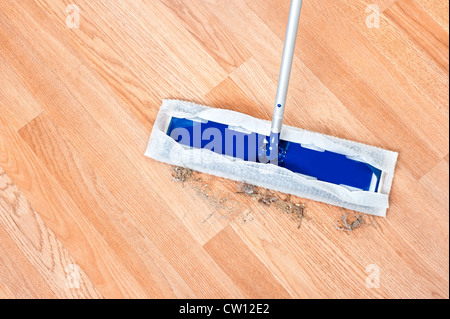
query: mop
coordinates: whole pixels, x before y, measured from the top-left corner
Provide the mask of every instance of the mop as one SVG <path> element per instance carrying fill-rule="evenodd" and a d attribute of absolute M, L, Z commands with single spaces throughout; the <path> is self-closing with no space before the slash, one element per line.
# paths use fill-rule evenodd
<path fill-rule="evenodd" d="M 359 143 L 283 125 L 283 120 L 302 5 L 302 0 L 292 0 L 272 122 L 254 118 L 248 115 L 228 110 L 218 109 L 179 100 L 164 100 L 156 120 L 145 156 L 170 164 L 297 196 L 314 200 L 368 214 L 385 217 L 389 204 L 389 195 L 392 185 L 398 154 L 393 152 Z"/>

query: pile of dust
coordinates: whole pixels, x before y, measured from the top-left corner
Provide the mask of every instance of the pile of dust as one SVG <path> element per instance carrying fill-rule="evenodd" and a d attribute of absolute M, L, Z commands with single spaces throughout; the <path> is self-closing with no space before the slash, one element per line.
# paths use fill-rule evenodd
<path fill-rule="evenodd" d="M 185 185 L 189 185 L 196 193 L 200 197 L 206 200 L 213 209 L 213 212 L 202 222 L 206 222 L 217 213 L 220 213 L 221 217 L 228 219 L 233 219 L 239 215 L 241 208 L 240 203 L 231 199 L 223 194 L 213 190 L 208 183 L 203 180 L 199 175 L 199 173 L 187 168 L 173 166 L 172 169 L 172 174 L 174 182 L 179 182 Z"/>
<path fill-rule="evenodd" d="M 359 228 L 360 228 L 366 224 L 366 222 L 364 218 L 364 215 L 359 215 L 354 218 L 353 221 L 349 221 L 348 217 L 349 217 L 347 213 L 345 213 L 342 217 L 342 219 L 343 225 L 339 226 L 335 224 L 335 228 L 341 231 L 351 232 Z"/>
<path fill-rule="evenodd" d="M 256 186 L 244 183 L 240 183 L 238 186 L 238 191 L 237 193 L 257 198 L 258 202 L 263 204 L 263 205 L 276 207 L 278 210 L 291 216 L 298 224 L 298 228 L 301 228 L 302 222 L 305 217 L 306 206 L 297 203 L 293 203 L 289 194 L 286 199 L 282 199 L 274 195 L 274 193 L 267 189 L 262 191 Z"/>
<path fill-rule="evenodd" d="M 243 209 L 239 201 L 233 200 L 234 194 L 228 194 L 228 196 L 222 192 L 214 191 L 207 182 L 203 181 L 199 173 L 187 168 L 173 166 L 172 171 L 173 180 L 192 187 L 198 196 L 206 200 L 214 210 L 204 221 L 205 222 L 219 212 L 221 216 L 229 220 L 233 220 L 237 217 L 244 211 L 248 213 L 244 219 L 250 218 L 249 211 Z M 276 208 L 280 211 L 289 215 L 295 220 L 300 228 L 305 215 L 305 205 L 296 204 L 291 201 L 291 195 L 283 199 L 268 190 L 259 188 L 250 184 L 240 183 L 236 193 L 255 198 L 260 203 L 266 206 L 272 206 Z"/>
<path fill-rule="evenodd" d="M 179 167 L 172 167 L 172 172 L 173 180 L 177 182 L 181 182 L 183 183 L 191 179 L 193 175 L 193 171 L 187 168 Z"/>
<path fill-rule="evenodd" d="M 221 211 L 221 216 L 227 219 L 234 219 L 240 213 L 241 209 L 239 202 L 231 199 L 227 196 L 224 196 L 217 191 L 212 190 L 209 184 L 202 182 L 204 181 L 200 178 L 193 180 L 193 187 L 196 192 L 198 196 L 204 198 L 210 205 L 213 209 L 213 212 L 202 222 L 206 222 L 217 213 Z"/>
<path fill-rule="evenodd" d="M 225 194 L 223 192 L 215 191 L 211 188 L 209 184 L 199 177 L 201 173 L 196 172 L 190 169 L 181 167 L 173 167 L 172 172 L 173 180 L 181 183 L 190 185 L 195 191 L 198 196 L 206 200 L 213 209 L 212 213 L 203 221 L 206 222 L 218 212 L 220 216 L 229 220 L 233 220 L 243 213 L 244 222 L 249 221 L 251 216 L 249 209 L 243 208 L 240 202 L 233 199 L 235 197 L 233 193 Z M 293 202 L 290 195 L 285 198 L 281 198 L 281 195 L 266 189 L 262 189 L 256 186 L 245 183 L 237 183 L 238 191 L 234 193 L 254 198 L 258 202 L 265 206 L 274 207 L 278 210 L 291 216 L 293 220 L 297 222 L 300 229 L 304 218 L 308 218 L 305 214 L 306 209 L 305 205 Z M 346 212 L 342 217 L 338 225 L 333 226 L 338 230 L 350 233 L 364 226 L 372 226 L 379 228 L 376 222 L 372 216 L 370 224 L 365 221 L 365 215 L 354 215 L 350 216 Z"/>

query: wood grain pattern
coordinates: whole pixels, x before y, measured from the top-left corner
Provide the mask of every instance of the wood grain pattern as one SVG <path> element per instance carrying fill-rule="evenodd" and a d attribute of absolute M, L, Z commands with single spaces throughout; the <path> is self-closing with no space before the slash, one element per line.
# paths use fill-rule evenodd
<path fill-rule="evenodd" d="M 19 258 L 23 260 L 15 260 L 11 263 L 8 275 L 18 266 L 29 268 L 15 270 L 20 276 L 30 276 L 27 281 L 43 285 L 40 281 L 45 281 L 49 286 L 47 290 L 39 287 L 29 287 L 30 292 L 36 297 L 47 298 L 57 297 L 62 298 L 98 298 L 102 296 L 95 288 L 90 280 L 82 270 L 78 273 L 79 277 L 75 290 L 67 283 L 68 270 L 77 263 L 45 224 L 41 217 L 33 210 L 25 198 L 4 171 L 0 168 L 0 187 L 1 191 L 0 198 L 1 213 L 0 217 L 2 245 L 6 257 L 13 252 L 13 241 L 19 245 L 20 251 L 13 254 L 13 258 Z M 10 236 L 5 235 L 5 230 Z M 45 294 L 37 294 L 38 291 Z M 16 297 L 27 297 L 22 295 Z M 35 268 L 28 264 L 32 264 Z"/>
<path fill-rule="evenodd" d="M 273 276 L 269 270 L 265 266 L 240 239 L 231 227 L 227 227 L 218 235 L 204 246 L 205 250 L 212 255 L 214 259 L 237 285 L 244 294 L 246 298 L 288 298 L 289 294 Z M 229 249 L 230 243 L 234 243 L 233 251 Z"/>
<path fill-rule="evenodd" d="M 17 130 L 25 125 L 42 112 L 42 108 L 36 100 L 32 96 L 25 86 L 23 85 L 22 81 L 11 67 L 0 58 L 1 70 L 0 77 L 0 81 L 2 84 L 2 90 L 0 90 L 0 98 L 2 102 L 2 115 L 7 119 L 9 124 Z"/>
<path fill-rule="evenodd" d="M 352 212 L 299 198 L 290 199 L 308 207 L 300 230 L 297 221 L 274 205 L 266 206 L 255 196 L 242 195 L 237 183 L 201 174 L 182 184 L 173 180 L 171 168 L 143 156 L 161 101 L 165 98 L 178 98 L 246 113 L 265 120 L 271 117 L 289 5 L 289 0 L 202 0 L 72 1 L 80 7 L 80 29 L 71 29 L 66 26 L 68 0 L 20 0 L 20 6 L 10 1 L 0 2 L 0 242 L 0 298 L 412 298 L 449 298 L 449 122 L 448 2 L 437 0 L 305 0 L 286 114 L 286 124 L 390 149 L 400 153 L 387 219 L 366 219 L 365 226 L 350 233 L 336 230 L 343 214 L 356 217 Z M 380 28 L 366 28 L 367 6 L 374 3 L 380 7 Z M 381 273 L 379 289 L 367 287 L 368 265 L 377 265 Z M 80 288 L 68 288 L 68 275 L 75 265 L 80 274 Z"/>
<path fill-rule="evenodd" d="M 1 280 L 0 285 L 0 299 L 25 298 L 54 298 L 56 297 L 49 286 L 44 280 L 37 270 L 30 262 L 24 254 L 15 243 L 2 226 L 0 229 L 0 238 L 2 241 L 2 247 L 0 261 L 0 276 Z M 63 286 L 60 282 L 59 286 Z"/>
<path fill-rule="evenodd" d="M 445 2 L 437 1 L 417 0 L 416 3 L 420 5 L 424 11 L 434 18 L 448 34 L 449 30 L 449 7 Z"/>
<path fill-rule="evenodd" d="M 367 28 L 364 23 L 366 16 L 365 7 L 369 2 L 360 3 L 349 0 L 340 2 L 337 6 L 335 2 L 331 3 L 334 9 L 370 41 L 371 44 L 382 53 L 399 72 L 409 81 L 409 85 L 418 90 L 423 94 L 438 108 L 448 117 L 448 95 L 445 90 L 448 86 L 448 74 L 441 69 L 430 59 L 424 57 L 425 53 L 419 48 L 401 28 L 384 13 L 380 15 L 380 23 L 383 27 L 374 32 L 374 30 Z M 415 28 L 423 28 L 416 24 Z"/>
<path fill-rule="evenodd" d="M 449 44 L 449 40 L 448 33 L 440 27 L 440 25 L 425 12 L 412 0 L 398 0 L 395 4 L 385 11 L 385 14 L 405 32 L 417 46 L 418 46 L 442 69 L 448 73 L 449 71 L 449 54 L 448 50 Z"/>

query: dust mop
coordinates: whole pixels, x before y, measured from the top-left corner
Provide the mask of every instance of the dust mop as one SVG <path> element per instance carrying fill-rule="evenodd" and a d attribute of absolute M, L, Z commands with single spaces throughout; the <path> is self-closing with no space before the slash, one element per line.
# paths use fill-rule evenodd
<path fill-rule="evenodd" d="M 398 154 L 393 152 L 366 145 L 292 127 L 282 125 L 302 5 L 302 0 L 292 0 L 277 93 L 272 122 L 258 119 L 244 114 L 222 109 L 215 109 L 205 106 L 177 100 L 164 100 L 158 115 L 150 139 L 146 154 L 150 158 L 163 162 L 289 194 L 322 202 L 369 214 L 385 217 Z"/>

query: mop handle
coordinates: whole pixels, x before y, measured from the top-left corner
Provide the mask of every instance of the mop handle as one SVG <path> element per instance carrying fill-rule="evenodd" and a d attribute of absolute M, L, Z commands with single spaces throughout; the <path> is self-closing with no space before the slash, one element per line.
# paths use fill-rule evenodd
<path fill-rule="evenodd" d="M 281 131 L 287 95 L 291 72 L 294 55 L 296 41 L 298 32 L 300 15 L 302 6 L 302 0 L 292 0 L 291 3 L 289 18 L 286 35 L 283 56 L 280 73 L 275 106 L 272 122 L 271 134 L 280 134 Z"/>

